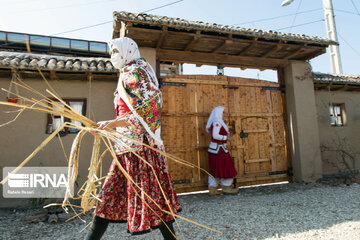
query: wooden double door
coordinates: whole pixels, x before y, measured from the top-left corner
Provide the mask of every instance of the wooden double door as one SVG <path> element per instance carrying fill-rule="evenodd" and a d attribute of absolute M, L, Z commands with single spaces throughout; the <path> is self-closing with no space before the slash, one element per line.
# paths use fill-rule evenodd
<path fill-rule="evenodd" d="M 193 164 L 195 167 L 186 166 L 170 159 L 168 161 L 169 169 L 178 192 L 185 192 L 206 189 L 208 176 L 202 169 L 208 170 L 208 157 L 207 148 L 211 137 L 205 130 L 206 123 L 213 108 L 220 105 L 225 107 L 224 119 L 230 130 L 232 138 L 228 143 L 228 148 L 233 158 L 235 167 L 238 173 L 236 180 L 237 185 L 250 185 L 288 180 L 288 170 L 290 166 L 287 153 L 287 143 L 284 116 L 284 94 L 279 84 L 267 81 L 243 78 L 222 76 L 188 75 L 162 77 L 163 104 L 162 111 L 162 136 L 167 152 Z"/>

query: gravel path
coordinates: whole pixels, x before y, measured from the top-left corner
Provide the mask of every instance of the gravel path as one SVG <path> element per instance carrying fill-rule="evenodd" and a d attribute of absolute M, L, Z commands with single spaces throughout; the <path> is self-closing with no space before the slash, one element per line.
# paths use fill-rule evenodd
<path fill-rule="evenodd" d="M 180 215 L 222 232 L 222 234 L 215 233 L 181 220 L 178 221 L 185 239 L 231 240 L 236 239 L 292 239 L 351 240 L 360 239 L 360 184 L 332 186 L 323 184 L 300 184 L 292 183 L 257 187 L 241 188 L 238 195 L 224 195 L 211 197 L 205 193 L 178 196 L 183 209 Z M 35 239 L 39 240 L 46 239 L 83 239 L 87 231 L 80 233 L 78 232 L 87 225 L 78 220 L 67 223 L 60 223 L 50 224 L 46 222 L 32 223 L 25 221 L 24 217 L 33 214 L 35 210 L 19 210 L 9 212 L 3 211 L 0 215 L 0 239 Z M 132 239 L 136 240 L 145 239 L 162 239 L 158 229 L 150 233 L 138 236 L 131 236 L 126 231 L 126 224 L 111 224 L 103 237 L 104 240 L 123 239 Z M 176 236 L 180 236 L 179 230 Z"/>

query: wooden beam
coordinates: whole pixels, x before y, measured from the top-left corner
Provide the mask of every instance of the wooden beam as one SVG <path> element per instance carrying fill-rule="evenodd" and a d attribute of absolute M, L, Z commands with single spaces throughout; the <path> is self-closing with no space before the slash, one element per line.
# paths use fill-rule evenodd
<path fill-rule="evenodd" d="M 262 58 L 265 58 L 274 53 L 278 51 L 282 48 L 282 41 L 281 41 L 275 46 L 274 46 L 267 52 L 262 55 Z"/>
<path fill-rule="evenodd" d="M 349 91 L 360 90 L 360 85 L 350 85 L 347 83 L 346 82 L 344 89 L 345 91 Z"/>
<path fill-rule="evenodd" d="M 76 72 L 78 71 L 64 70 L 52 70 L 42 69 L 41 71 L 44 75 L 46 78 L 51 79 L 60 80 L 58 81 L 67 80 L 71 80 L 75 79 L 82 80 L 87 80 L 89 73 L 91 73 L 93 77 L 93 80 L 104 80 L 106 81 L 111 80 L 117 81 L 119 72 L 100 72 L 82 71 Z M 36 69 L 28 68 L 17 68 L 20 73 L 28 78 L 37 78 L 41 77 Z M 0 68 L 0 75 L 7 69 Z"/>
<path fill-rule="evenodd" d="M 259 44 L 263 44 L 271 46 L 277 46 L 279 43 L 276 42 L 264 41 L 260 39 L 256 38 L 253 40 L 245 39 L 232 38 L 235 44 L 236 43 L 246 43 L 250 44 L 254 42 L 255 39 Z M 132 26 L 131 29 L 135 31 L 145 32 L 152 33 L 160 34 L 162 31 L 162 29 L 156 29 L 142 28 L 134 26 Z M 203 34 L 201 34 L 201 38 L 203 39 L 207 39 L 226 40 L 230 38 L 226 36 L 218 36 Z M 192 36 L 196 36 L 197 34 L 198 33 L 187 32 L 169 31 L 169 34 L 175 35 Z M 282 42 L 283 47 L 284 46 L 288 46 L 299 47 L 299 45 L 303 46 L 305 44 L 301 42 L 298 43 L 298 44 Z M 306 46 L 307 49 L 312 49 L 317 50 L 326 48 L 326 46 L 322 47 L 323 46 Z M 127 29 L 130 29 L 128 26 Z"/>
<path fill-rule="evenodd" d="M 269 158 L 265 158 L 263 159 L 249 159 L 244 161 L 246 164 L 251 163 L 265 162 L 269 162 L 271 160 Z"/>
<path fill-rule="evenodd" d="M 294 51 L 290 53 L 283 57 L 286 59 L 289 59 L 295 56 L 300 52 L 304 50 L 305 45 L 301 45 L 299 48 Z"/>
<path fill-rule="evenodd" d="M 51 70 L 50 73 L 50 79 L 53 80 L 57 80 L 57 77 L 55 71 Z"/>
<path fill-rule="evenodd" d="M 113 25 L 113 33 L 112 38 L 114 39 L 120 37 L 120 32 L 122 24 L 122 22 L 117 22 L 119 21 L 114 20 Z"/>
<path fill-rule="evenodd" d="M 325 48 L 323 49 L 314 50 L 312 53 L 309 54 L 304 57 L 306 61 L 307 60 L 308 60 L 323 54 L 327 51 L 326 50 Z"/>
<path fill-rule="evenodd" d="M 184 49 L 184 51 L 191 51 L 191 50 L 196 43 L 198 43 L 201 37 L 200 35 L 201 33 L 202 32 L 198 31 L 197 30 L 196 35 L 193 36 L 192 40 L 190 40 L 190 41 Z"/>
<path fill-rule="evenodd" d="M 217 53 L 225 49 L 228 45 L 233 44 L 233 40 L 229 39 L 228 39 L 224 41 L 220 44 L 220 45 L 213 50 L 212 53 Z"/>
<path fill-rule="evenodd" d="M 344 89 L 345 85 L 346 84 L 333 84 L 333 82 L 330 82 L 328 86 L 328 88 L 332 91 L 336 91 L 342 89 Z"/>
<path fill-rule="evenodd" d="M 352 90 L 348 84 L 349 83 L 345 83 L 344 88 L 343 87 L 344 91 L 351 91 Z"/>
<path fill-rule="evenodd" d="M 210 53 L 192 52 L 188 52 L 173 50 L 167 50 L 161 49 L 157 51 L 157 58 L 163 61 L 167 61 L 198 64 L 214 65 L 216 66 L 221 65 L 225 67 L 247 67 L 258 68 L 275 69 L 280 66 L 284 66 L 288 64 L 288 60 L 278 59 L 263 58 L 257 57 L 235 56 L 218 54 Z"/>
<path fill-rule="evenodd" d="M 327 89 L 327 86 L 329 85 L 322 83 L 316 83 L 315 82 L 314 87 L 316 90 L 320 90 Z"/>
<path fill-rule="evenodd" d="M 168 29 L 165 25 L 162 29 L 162 32 L 160 37 L 157 43 L 156 48 L 157 49 L 161 48 L 166 37 L 168 33 Z"/>
<path fill-rule="evenodd" d="M 241 50 L 237 55 L 240 56 L 244 55 L 248 50 L 257 45 L 257 39 L 259 38 L 255 38 L 253 42 L 252 42 L 246 47 Z"/>
<path fill-rule="evenodd" d="M 248 114 L 242 113 L 238 113 L 236 114 L 231 114 L 231 117 L 247 118 L 254 117 L 269 118 L 276 117 L 280 117 L 284 115 L 283 113 L 254 113 Z M 171 113 L 163 111 L 162 112 L 162 117 L 182 117 L 186 118 L 191 117 L 209 117 L 209 113 L 207 112 L 182 113 Z"/>

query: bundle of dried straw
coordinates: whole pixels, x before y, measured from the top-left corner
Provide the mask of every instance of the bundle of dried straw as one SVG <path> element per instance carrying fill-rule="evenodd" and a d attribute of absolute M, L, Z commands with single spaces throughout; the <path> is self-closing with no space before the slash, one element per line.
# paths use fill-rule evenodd
<path fill-rule="evenodd" d="M 65 127 L 71 127 L 79 130 L 78 134 L 73 142 L 68 163 L 68 185 L 62 205 L 67 212 L 69 207 L 82 209 L 74 217 L 85 214 L 96 206 L 97 201 L 101 201 L 98 197 L 98 191 L 100 186 L 99 181 L 105 178 L 98 178 L 99 167 L 106 153 L 110 153 L 122 173 L 133 186 L 138 189 L 163 212 L 170 214 L 175 218 L 179 218 L 216 232 L 220 232 L 185 218 L 173 213 L 169 205 L 170 211 L 164 210 L 160 208 L 155 201 L 142 190 L 131 177 L 117 160 L 116 154 L 112 146 L 115 141 L 119 138 L 124 138 L 137 144 L 141 144 L 163 155 L 169 160 L 185 165 L 192 168 L 198 168 L 197 166 L 184 160 L 138 141 L 121 134 L 113 130 L 100 130 L 97 123 L 78 113 L 62 100 L 46 79 L 38 68 L 40 74 L 47 85 L 51 90 L 46 89 L 47 95 L 51 96 L 55 101 L 33 88 L 24 82 L 19 75 L 15 72 L 17 80 L 12 83 L 41 99 L 23 97 L 17 93 L 13 93 L 5 89 L 2 90 L 17 96 L 23 103 L 13 103 L 0 101 L 0 105 L 7 105 L 19 108 L 19 112 L 13 120 L 3 124 L 0 127 L 7 125 L 16 120 L 21 113 L 26 110 L 30 110 L 63 116 L 67 118 L 81 123 L 82 126 L 67 122 L 51 134 L 11 173 L 15 174 L 27 163 L 59 133 Z M 71 195 L 71 188 L 74 184 L 78 175 L 78 168 L 79 150 L 83 136 L 90 131 L 95 132 L 99 135 L 94 138 L 93 150 L 87 180 L 83 185 L 78 192 L 76 197 Z M 81 206 L 72 205 L 69 199 L 81 199 Z M 100 146 L 101 142 L 106 146 L 106 150 L 100 155 Z M 151 165 L 143 158 L 137 155 L 139 159 L 149 165 L 156 176 L 155 172 Z M 158 184 L 165 199 L 167 200 L 160 183 L 156 178 Z M 7 177 L 1 181 L 1 184 L 5 184 L 9 178 Z M 147 206 L 154 212 L 144 199 L 142 199 Z M 44 207 L 47 207 L 56 204 L 51 204 Z M 126 117 L 122 115 L 120 118 Z M 200 169 L 208 173 L 204 169 Z"/>

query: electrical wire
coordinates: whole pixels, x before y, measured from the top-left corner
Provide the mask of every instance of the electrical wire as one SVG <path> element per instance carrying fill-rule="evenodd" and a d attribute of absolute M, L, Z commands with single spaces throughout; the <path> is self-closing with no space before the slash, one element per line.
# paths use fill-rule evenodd
<path fill-rule="evenodd" d="M 114 22 L 112 21 L 108 21 L 104 22 L 96 24 L 83 27 L 67 31 L 54 34 L 51 34 L 54 36 L 63 34 L 77 31 L 94 27 L 110 23 Z M 139 13 L 144 13 L 148 12 L 162 8 L 178 3 L 183 1 L 185 0 L 177 0 L 179 1 L 172 2 L 155 8 L 153 8 Z"/>
<path fill-rule="evenodd" d="M 324 19 L 322 19 L 314 21 L 301 24 L 297 25 L 293 25 L 292 27 L 297 27 L 307 25 L 318 22 L 324 21 Z M 281 28 L 274 30 L 277 31 L 289 28 L 290 27 L 283 27 L 285 28 Z"/>
<path fill-rule="evenodd" d="M 292 25 L 291 26 L 289 30 L 289 32 L 291 32 L 297 17 L 300 7 L 302 3 L 302 0 L 300 0 L 298 7 L 296 11 L 296 13 L 293 19 Z"/>
<path fill-rule="evenodd" d="M 105 21 L 107 22 L 97 23 L 99 24 L 90 25 L 83 27 L 79 28 L 66 31 L 58 33 L 52 34 L 50 35 L 52 36 L 63 35 L 61 34 L 69 33 L 77 31 L 86 29 L 91 28 L 102 25 L 114 22 L 112 21 Z"/>
<path fill-rule="evenodd" d="M 234 24 L 235 26 L 238 25 L 253 23 L 261 22 L 266 21 L 282 18 L 292 16 L 296 14 L 296 13 L 292 13 L 294 14 L 289 14 L 273 17 L 260 19 L 252 21 L 244 22 L 238 24 Z M 312 12 L 318 11 L 323 9 L 322 8 L 318 8 L 316 9 L 315 9 L 299 12 L 297 14 L 302 14 Z"/>
<path fill-rule="evenodd" d="M 339 12 L 341 12 L 355 15 L 360 15 L 358 13 L 347 11 L 346 10 L 334 9 L 334 11 Z"/>
<path fill-rule="evenodd" d="M 2 2 L 1 4 L 2 6 L 6 5 L 5 6 L 9 4 L 10 4 L 14 5 L 13 4 L 17 5 L 25 2 L 29 3 L 29 0 L 10 0 L 7 2 Z M 31 3 L 35 2 L 36 1 L 41 1 L 39 0 L 32 0 Z"/>
<path fill-rule="evenodd" d="M 357 52 L 359 51 L 355 49 L 350 43 L 345 40 L 345 38 L 340 35 L 339 32 L 337 33 L 338 35 L 350 48 L 360 57 L 360 52 Z"/>
<path fill-rule="evenodd" d="M 360 14 L 353 0 L 351 0 L 352 3 L 358 15 L 360 15 Z"/>
<path fill-rule="evenodd" d="M 83 27 L 66 31 L 58 33 L 48 35 L 51 36 L 55 36 L 73 32 L 86 29 L 95 27 L 106 24 L 111 23 L 113 23 L 113 20 L 109 21 L 108 21 L 92 25 L 90 25 Z M 164 5 L 144 11 L 143 11 L 139 13 L 144 13 L 148 12 L 162 8 L 178 3 L 183 1 L 185 0 L 178 0 Z M 7 44 L 1 44 L 0 46 L 7 46 L 12 45 L 17 43 L 9 43 Z"/>
<path fill-rule="evenodd" d="M 27 13 L 38 12 L 50 10 L 62 9 L 65 8 L 76 7 L 87 6 L 93 4 L 103 3 L 108 2 L 115 1 L 117 0 L 102 0 L 100 1 L 96 1 L 84 3 L 69 5 L 60 6 L 47 8 L 34 9 L 21 12 L 19 13 Z"/>
<path fill-rule="evenodd" d="M 151 9 L 141 12 L 142 13 L 144 13 L 155 10 L 165 7 L 178 3 L 183 1 L 185 0 L 179 0 L 165 5 L 162 5 L 162 6 Z"/>

